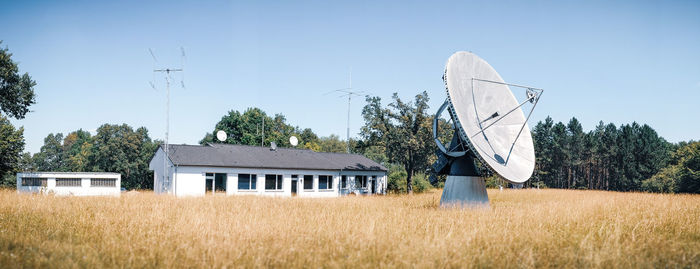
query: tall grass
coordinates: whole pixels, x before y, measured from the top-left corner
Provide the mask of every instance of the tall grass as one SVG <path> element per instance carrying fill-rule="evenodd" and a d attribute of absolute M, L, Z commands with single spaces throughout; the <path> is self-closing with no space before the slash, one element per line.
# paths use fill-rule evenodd
<path fill-rule="evenodd" d="M 700 267 L 700 196 L 560 190 L 490 190 L 491 208 L 479 210 L 439 210 L 440 191 L 410 196 L 354 197 L 317 199 L 207 196 L 198 198 L 177 198 L 149 193 L 125 194 L 119 198 L 97 197 L 61 197 L 19 194 L 6 189 L 0 192 L 0 267 L 188 267 L 425 267 L 605 267 L 609 268 Z"/>

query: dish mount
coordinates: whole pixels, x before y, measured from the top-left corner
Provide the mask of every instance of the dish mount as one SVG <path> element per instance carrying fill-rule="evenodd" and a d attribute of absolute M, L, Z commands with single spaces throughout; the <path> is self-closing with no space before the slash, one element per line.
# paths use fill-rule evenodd
<path fill-rule="evenodd" d="M 431 175 L 431 181 L 437 180 L 436 175 L 447 175 L 441 202 L 441 207 L 462 207 L 489 206 L 488 196 L 486 192 L 484 175 L 476 165 L 476 159 L 481 163 L 482 167 L 514 184 L 521 184 L 529 179 L 534 169 L 535 160 L 533 142 L 527 123 L 543 92 L 542 89 L 504 82 L 500 76 L 487 62 L 470 52 L 457 52 L 451 56 L 447 63 L 443 77 L 448 97 L 438 110 L 433 122 L 433 136 L 437 147 L 436 154 L 438 158 L 432 167 L 435 174 Z M 438 138 L 439 119 L 444 110 L 448 110 L 454 131 L 450 142 L 445 146 Z M 518 101 L 513 94 L 510 87 L 525 89 L 524 101 Z M 526 117 L 521 108 L 528 103 L 532 105 Z"/>

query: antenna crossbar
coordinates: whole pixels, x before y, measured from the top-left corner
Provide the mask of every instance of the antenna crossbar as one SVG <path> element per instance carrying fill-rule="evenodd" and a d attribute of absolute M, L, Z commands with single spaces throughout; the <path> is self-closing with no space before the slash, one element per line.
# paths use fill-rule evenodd
<path fill-rule="evenodd" d="M 536 94 L 530 96 L 525 100 L 515 107 L 506 113 L 502 115 L 494 121 L 470 137 L 473 138 L 482 133 L 487 129 L 521 107 L 528 102 L 533 102 L 534 104 L 528 116 L 528 120 L 540 97 L 543 92 L 543 89 L 535 88 L 527 86 L 523 86 L 521 85 L 495 81 L 472 78 L 473 81 L 479 81 L 492 83 L 511 86 L 519 87 L 528 89 L 536 92 Z M 497 117 L 499 112 L 496 112 L 490 117 L 481 122 L 494 118 L 494 115 Z M 522 126 L 518 135 L 519 136 L 522 131 Z M 527 121 L 527 120 L 523 123 L 523 127 Z"/>
<path fill-rule="evenodd" d="M 169 177 L 169 171 L 167 163 L 169 159 L 169 125 L 170 103 L 170 85 L 171 81 L 170 74 L 174 72 L 184 72 L 184 48 L 181 47 L 182 57 L 181 61 L 182 67 L 180 68 L 167 68 L 155 69 L 155 62 L 158 62 L 153 52 L 149 47 L 149 51 L 154 61 L 154 66 L 153 73 L 165 73 L 166 91 L 166 123 L 164 145 L 163 172 L 163 181 L 160 187 L 162 192 L 167 190 L 173 192 L 176 190 L 170 188 L 171 184 L 171 180 Z M 153 82 L 151 82 L 151 87 L 155 89 L 155 86 Z M 184 83 L 182 80 L 181 83 L 184 89 Z M 155 81 L 155 74 L 154 79 Z"/>
<path fill-rule="evenodd" d="M 365 92 L 363 91 L 357 91 L 353 90 L 352 83 L 352 72 L 350 72 L 350 82 L 349 86 L 351 87 L 346 88 L 338 89 L 330 91 L 324 94 L 325 95 L 336 92 L 344 93 L 339 96 L 339 97 L 343 97 L 347 96 L 348 98 L 348 111 L 347 116 L 346 137 L 346 150 L 349 154 L 350 150 L 349 132 L 350 118 L 350 114 L 351 102 L 352 96 L 363 96 Z"/>

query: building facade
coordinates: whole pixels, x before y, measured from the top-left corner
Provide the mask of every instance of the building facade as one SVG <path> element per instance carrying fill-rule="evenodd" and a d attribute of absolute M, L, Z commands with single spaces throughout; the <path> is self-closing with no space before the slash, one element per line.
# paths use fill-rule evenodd
<path fill-rule="evenodd" d="M 24 173 L 17 173 L 16 178 L 18 192 L 35 193 L 52 193 L 58 195 L 93 196 L 103 195 L 114 196 L 119 196 L 121 192 L 121 175 L 118 173 L 66 172 L 26 172 Z"/>
<path fill-rule="evenodd" d="M 154 192 L 159 193 L 166 193 L 178 196 L 200 196 L 208 194 L 237 195 L 289 196 L 310 197 L 335 197 L 352 194 L 359 195 L 385 194 L 387 185 L 387 169 L 379 164 L 363 156 L 355 154 L 313 152 L 308 150 L 285 148 L 272 149 L 264 147 L 222 144 L 208 144 L 203 146 L 195 145 L 169 145 L 169 158 L 165 158 L 163 147 L 158 148 L 148 167 L 154 171 Z"/>

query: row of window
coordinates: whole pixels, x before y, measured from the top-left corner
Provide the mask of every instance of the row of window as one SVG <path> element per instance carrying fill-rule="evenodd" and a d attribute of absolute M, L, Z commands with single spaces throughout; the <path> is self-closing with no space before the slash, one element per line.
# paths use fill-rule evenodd
<path fill-rule="evenodd" d="M 81 187 L 82 178 L 56 178 L 56 187 Z M 116 179 L 96 178 L 92 178 L 90 181 L 90 187 L 116 187 Z M 47 178 L 35 178 L 27 177 L 22 179 L 22 186 L 47 187 Z"/>
<path fill-rule="evenodd" d="M 257 175 L 253 174 L 238 174 L 238 190 L 253 190 L 257 189 L 256 185 L 257 181 Z M 282 190 L 283 175 L 267 174 L 265 176 L 265 190 Z M 325 190 L 333 189 L 333 176 L 329 175 L 318 175 L 318 189 Z M 362 188 L 367 188 L 368 177 L 364 175 L 357 175 L 355 178 L 355 186 Z M 303 187 L 305 190 L 309 190 L 313 189 L 313 175 L 303 175 Z M 347 176 L 343 175 L 341 178 L 341 188 L 343 189 L 347 188 Z M 297 175 L 292 175 L 292 180 L 298 180 L 299 176 Z M 372 176 L 373 180 L 376 180 L 376 176 Z"/>

